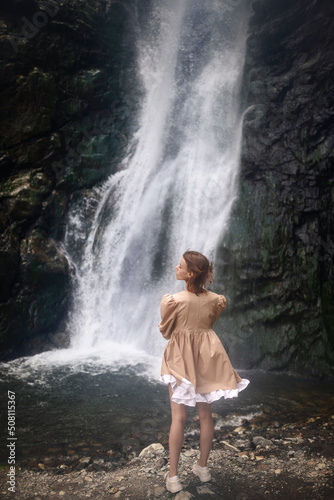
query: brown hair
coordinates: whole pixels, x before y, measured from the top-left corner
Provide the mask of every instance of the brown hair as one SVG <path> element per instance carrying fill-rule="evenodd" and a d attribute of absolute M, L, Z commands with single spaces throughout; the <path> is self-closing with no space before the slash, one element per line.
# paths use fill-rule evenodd
<path fill-rule="evenodd" d="M 196 293 L 196 294 L 206 292 L 205 287 L 209 284 L 213 282 L 213 266 L 205 256 L 199 252 L 189 250 L 184 253 L 183 257 L 187 265 L 188 271 L 193 273 L 193 277 L 187 280 L 187 288 Z"/>

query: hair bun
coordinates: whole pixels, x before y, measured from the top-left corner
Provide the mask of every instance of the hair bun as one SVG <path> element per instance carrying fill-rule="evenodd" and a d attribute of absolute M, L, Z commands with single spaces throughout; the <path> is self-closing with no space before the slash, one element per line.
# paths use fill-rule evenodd
<path fill-rule="evenodd" d="M 193 273 L 193 277 L 187 280 L 187 287 L 192 288 L 195 293 L 202 293 L 207 286 L 214 281 L 213 268 L 212 263 L 210 263 L 206 256 L 196 251 L 189 250 L 184 253 L 183 257 L 187 265 L 188 271 Z"/>

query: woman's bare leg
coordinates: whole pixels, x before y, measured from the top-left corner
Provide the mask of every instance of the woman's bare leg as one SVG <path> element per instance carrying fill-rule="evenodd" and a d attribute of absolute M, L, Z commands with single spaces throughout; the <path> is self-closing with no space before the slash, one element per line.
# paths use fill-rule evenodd
<path fill-rule="evenodd" d="M 214 428 L 211 409 L 211 404 L 203 403 L 197 403 L 197 408 L 200 421 L 200 456 L 198 462 L 199 466 L 203 467 L 207 467 L 207 462 L 211 448 L 214 432 Z"/>
<path fill-rule="evenodd" d="M 184 425 L 186 421 L 187 414 L 187 410 L 185 405 L 176 403 L 171 400 L 172 392 L 171 386 L 169 384 L 169 391 L 171 408 L 172 418 L 169 437 L 170 470 L 169 477 L 177 476 L 177 471 L 180 454 L 182 446 L 184 439 Z"/>

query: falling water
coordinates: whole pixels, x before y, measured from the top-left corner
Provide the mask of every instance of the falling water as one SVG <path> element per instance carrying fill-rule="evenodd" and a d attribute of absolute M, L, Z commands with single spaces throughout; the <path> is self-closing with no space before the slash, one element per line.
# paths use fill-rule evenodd
<path fill-rule="evenodd" d="M 186 0 L 155 0 L 147 24 L 138 28 L 138 69 L 145 92 L 139 121 L 140 125 L 130 144 L 129 153 L 118 169 L 97 192 L 99 198 L 90 232 L 84 243 L 82 258 L 77 267 L 77 282 L 70 325 L 73 347 L 85 350 L 108 345 L 133 345 L 152 354 L 160 353 L 162 345 L 157 327 L 159 320 L 159 304 L 163 293 L 175 292 L 180 289 L 175 281 L 174 268 L 185 250 L 190 248 L 202 251 L 213 259 L 218 244 L 226 231 L 231 207 L 236 195 L 241 135 L 241 115 L 238 96 L 243 63 L 246 33 L 243 24 L 242 1 Z M 70 214 L 66 241 L 70 255 L 72 242 L 82 230 L 83 218 L 76 206 Z"/>

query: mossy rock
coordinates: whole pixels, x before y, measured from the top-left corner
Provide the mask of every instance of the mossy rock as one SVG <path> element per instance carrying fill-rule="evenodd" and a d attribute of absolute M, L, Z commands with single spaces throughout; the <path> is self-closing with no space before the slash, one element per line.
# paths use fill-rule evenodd
<path fill-rule="evenodd" d="M 2 237 L 0 241 L 0 278 L 1 282 L 0 295 L 0 301 L 5 300 L 9 298 L 11 294 L 13 286 L 17 277 L 19 267 L 20 255 L 20 244 L 19 237 L 13 233 L 7 231 Z"/>
<path fill-rule="evenodd" d="M 10 88 L 6 96 L 5 105 L 2 110 L 3 118 L 0 123 L 0 131 L 7 146 L 12 146 L 35 136 L 39 136 L 51 132 L 53 119 L 55 114 L 57 99 L 57 92 L 54 77 L 38 68 L 34 68 L 27 76 L 20 76 L 17 80 L 15 95 Z M 15 109 L 15 116 L 13 116 L 13 109 Z"/>
<path fill-rule="evenodd" d="M 30 337 L 54 331 L 66 311 L 67 303 L 70 291 L 70 267 L 66 256 L 52 239 L 39 230 L 35 229 L 21 242 L 20 253 L 20 266 L 16 271 L 19 275 L 20 289 L 19 294 L 13 298 L 9 297 L 6 301 L 0 303 L 0 311 L 2 330 L 0 341 L 2 350 L 6 349 L 21 348 Z"/>

